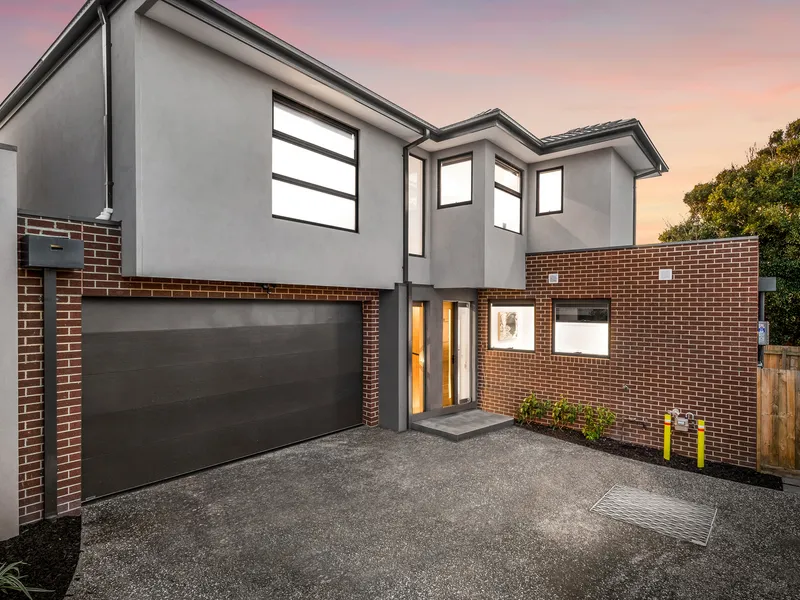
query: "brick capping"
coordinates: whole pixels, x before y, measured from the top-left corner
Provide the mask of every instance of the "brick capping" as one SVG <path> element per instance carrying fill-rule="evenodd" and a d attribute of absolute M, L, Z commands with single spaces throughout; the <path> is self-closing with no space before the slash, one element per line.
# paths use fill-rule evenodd
<path fill-rule="evenodd" d="M 267 292 L 260 284 L 166 278 L 126 277 L 121 276 L 121 233 L 119 223 L 90 220 L 63 219 L 33 215 L 18 215 L 18 237 L 28 234 L 60 236 L 83 240 L 85 248 L 85 268 L 80 271 L 59 271 L 57 278 L 58 309 L 57 314 L 58 389 L 57 394 L 58 466 L 58 515 L 79 512 L 81 504 L 81 346 L 82 324 L 81 301 L 83 296 L 155 297 L 361 302 L 363 323 L 363 423 L 370 426 L 378 425 L 378 325 L 379 305 L 378 290 L 321 286 L 276 284 Z M 20 524 L 41 520 L 43 515 L 43 368 L 42 275 L 40 270 L 19 268 L 18 275 L 19 321 L 19 461 Z"/>
<path fill-rule="evenodd" d="M 556 400 L 563 393 L 573 402 L 605 405 L 617 413 L 617 422 L 610 432 L 610 437 L 660 448 L 663 438 L 662 415 L 675 407 L 706 419 L 706 459 L 754 468 L 756 445 L 756 407 L 758 276 L 758 241 L 755 237 L 577 252 L 530 255 L 526 257 L 526 290 L 489 289 L 478 292 L 478 401 L 481 408 L 513 417 L 522 399 L 532 390 L 543 399 Z M 553 299 L 611 299 L 610 358 L 555 355 L 551 351 L 552 306 Z M 535 352 L 518 352 L 488 349 L 488 301 L 522 299 L 535 301 Z M 696 434 L 692 431 L 673 433 L 673 453 L 696 456 Z M 673 281 L 659 281 L 658 268 L 673 268 Z M 548 284 L 549 273 L 559 273 L 559 284 Z"/>
<path fill-rule="evenodd" d="M 758 240 L 758 236 L 736 236 L 738 237 L 719 238 L 715 238 L 700 240 L 696 240 L 665 242 L 656 242 L 645 244 L 635 244 L 605 247 L 585 248 L 557 250 L 534 252 L 527 252 L 525 256 L 534 256 L 573 253 L 604 252 L 615 250 L 651 248 L 659 248 L 671 246 L 693 244 L 720 243 L 733 241 L 754 240 Z"/>

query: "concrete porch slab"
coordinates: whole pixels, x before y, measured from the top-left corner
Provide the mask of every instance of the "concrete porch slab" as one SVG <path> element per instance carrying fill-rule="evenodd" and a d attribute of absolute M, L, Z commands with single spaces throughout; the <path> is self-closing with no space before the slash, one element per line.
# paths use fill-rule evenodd
<path fill-rule="evenodd" d="M 485 433 L 512 426 L 514 421 L 512 417 L 487 412 L 476 409 L 445 415 L 437 416 L 411 423 L 411 428 L 420 431 L 440 436 L 454 441 L 458 441 L 476 436 Z"/>

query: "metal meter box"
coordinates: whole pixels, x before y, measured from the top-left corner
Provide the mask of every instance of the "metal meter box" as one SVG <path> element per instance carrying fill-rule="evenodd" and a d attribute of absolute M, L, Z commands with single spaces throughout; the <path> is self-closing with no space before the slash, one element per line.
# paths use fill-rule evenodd
<path fill-rule="evenodd" d="M 84 265 L 84 246 L 83 241 L 64 237 L 33 235 L 25 235 L 22 240 L 22 267 L 61 269 L 82 269 Z"/>
<path fill-rule="evenodd" d="M 769 321 L 758 321 L 758 345 L 761 346 L 769 345 Z"/>

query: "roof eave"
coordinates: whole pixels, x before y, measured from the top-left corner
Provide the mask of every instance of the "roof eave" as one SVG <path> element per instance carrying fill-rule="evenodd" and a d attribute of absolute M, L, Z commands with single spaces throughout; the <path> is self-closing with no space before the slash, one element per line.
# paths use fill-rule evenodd
<path fill-rule="evenodd" d="M 183 4 L 191 6 L 242 35 L 254 37 L 274 54 L 283 62 L 310 74 L 315 78 L 355 100 L 391 118 L 419 134 L 437 129 L 431 124 L 365 87 L 339 72 L 215 2 L 208 0 L 161 0 L 178 8 Z"/>
<path fill-rule="evenodd" d="M 189 7 L 241 35 L 255 38 L 280 60 L 307 73 L 324 83 L 368 107 L 389 117 L 415 132 L 422 134 L 429 130 L 432 141 L 444 141 L 497 126 L 506 132 L 537 155 L 545 155 L 591 144 L 597 141 L 630 134 L 659 173 L 668 171 L 668 167 L 638 120 L 619 127 L 580 135 L 570 139 L 551 142 L 542 141 L 500 109 L 496 109 L 439 129 L 298 49 L 211 0 L 159 0 L 185 11 Z M 112 10 L 127 0 L 88 0 L 39 61 L 0 105 L 0 124 L 18 108 L 73 50 L 81 39 L 98 23 L 97 6 L 113 5 Z M 152 6 L 157 0 L 152 0 L 142 6 Z"/>
<path fill-rule="evenodd" d="M 644 154 L 659 173 L 669 172 L 668 166 L 655 147 L 640 122 L 636 120 L 635 122 L 595 132 L 587 133 L 564 140 L 560 140 L 545 143 L 543 154 L 550 154 L 583 146 L 596 142 L 626 135 L 631 135 Z"/>

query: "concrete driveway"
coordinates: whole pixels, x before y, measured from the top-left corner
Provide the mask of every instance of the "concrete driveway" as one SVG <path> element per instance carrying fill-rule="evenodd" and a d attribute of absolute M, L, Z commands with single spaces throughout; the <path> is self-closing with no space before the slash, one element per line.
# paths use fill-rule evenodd
<path fill-rule="evenodd" d="M 204 599 L 325 598 L 335 599 L 476 598 L 799 598 L 800 588 L 800 497 L 632 461 L 514 428 L 457 443 L 417 432 L 397 434 L 382 430 L 359 428 L 86 506 L 84 510 L 84 549 L 72 591 L 74 599 Z M 616 483 L 718 507 L 719 511 L 707 549 L 590 513 L 588 509 Z"/>

